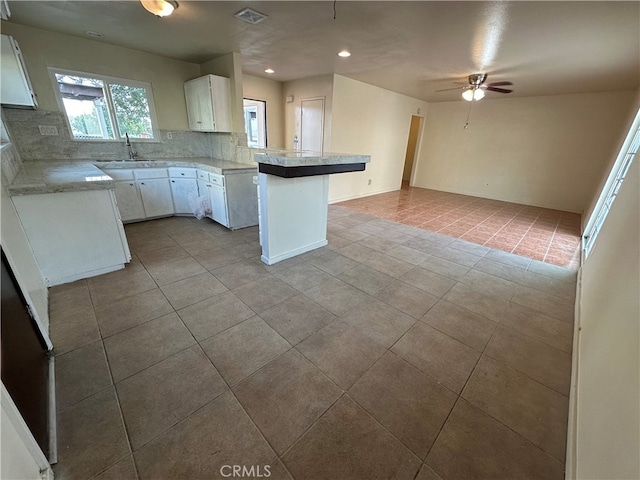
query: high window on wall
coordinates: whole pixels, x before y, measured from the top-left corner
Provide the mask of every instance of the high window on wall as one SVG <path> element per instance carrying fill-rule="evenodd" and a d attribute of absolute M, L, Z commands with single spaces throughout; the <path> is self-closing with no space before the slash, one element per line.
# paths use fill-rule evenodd
<path fill-rule="evenodd" d="M 125 135 L 138 140 L 150 140 L 159 139 L 151 86 L 150 83 L 86 73 L 55 69 L 50 69 L 58 102 L 65 114 L 74 139 L 81 140 L 123 140 Z"/>
<path fill-rule="evenodd" d="M 245 129 L 247 136 L 248 146 L 256 148 L 267 148 L 266 121 L 266 101 L 249 99 L 246 98 L 243 100 L 244 110 Z"/>
<path fill-rule="evenodd" d="M 635 119 L 629 132 L 625 140 L 598 200 L 585 229 L 585 233 L 583 239 L 583 247 L 585 258 L 588 256 L 595 243 L 602 226 L 619 191 L 623 181 L 640 147 L 640 109 L 636 115 Z"/>

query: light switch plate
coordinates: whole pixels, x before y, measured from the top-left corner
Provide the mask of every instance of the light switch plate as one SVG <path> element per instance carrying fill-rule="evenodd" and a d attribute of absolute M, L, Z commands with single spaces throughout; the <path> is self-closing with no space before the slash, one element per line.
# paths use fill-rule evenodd
<path fill-rule="evenodd" d="M 41 135 L 56 136 L 60 135 L 59 134 L 56 126 L 44 125 L 38 125 L 39 130 Z"/>

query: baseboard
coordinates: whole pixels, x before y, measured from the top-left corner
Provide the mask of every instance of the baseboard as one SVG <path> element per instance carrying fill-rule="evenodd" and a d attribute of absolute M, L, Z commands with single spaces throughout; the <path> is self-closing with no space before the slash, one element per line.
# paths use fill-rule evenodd
<path fill-rule="evenodd" d="M 273 256 L 266 257 L 265 255 L 261 255 L 261 261 L 268 265 L 272 265 L 279 262 L 307 252 L 327 245 L 328 241 L 326 239 L 321 241 L 315 242 L 311 244 Z"/>
<path fill-rule="evenodd" d="M 336 199 L 330 199 L 328 203 L 332 204 L 365 197 L 386 193 L 396 191 L 400 189 L 400 187 L 393 188 L 372 192 L 367 192 L 362 194 L 345 197 L 343 197 Z"/>
<path fill-rule="evenodd" d="M 576 294 L 576 298 L 574 312 L 574 326 L 573 339 L 572 362 L 569 402 L 565 464 L 565 480 L 573 480 L 577 478 L 577 417 L 578 413 L 577 392 L 580 356 L 579 358 L 580 347 L 581 303 L 582 279 L 582 268 L 580 268 L 577 275 Z"/>

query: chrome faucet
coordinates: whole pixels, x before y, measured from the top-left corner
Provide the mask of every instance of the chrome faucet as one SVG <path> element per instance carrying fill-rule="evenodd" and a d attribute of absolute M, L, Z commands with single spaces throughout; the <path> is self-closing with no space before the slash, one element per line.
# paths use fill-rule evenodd
<path fill-rule="evenodd" d="M 134 152 L 129 138 L 128 133 L 125 133 L 126 139 L 126 144 L 128 151 L 129 158 L 130 160 L 134 160 L 136 158 L 137 154 L 138 153 Z"/>

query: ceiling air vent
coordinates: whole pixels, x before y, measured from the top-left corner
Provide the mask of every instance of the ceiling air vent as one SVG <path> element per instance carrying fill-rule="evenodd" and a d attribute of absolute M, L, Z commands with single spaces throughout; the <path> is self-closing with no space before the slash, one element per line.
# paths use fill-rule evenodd
<path fill-rule="evenodd" d="M 234 15 L 236 17 L 246 22 L 254 25 L 259 23 L 268 17 L 265 15 L 249 8 L 245 8 Z"/>

